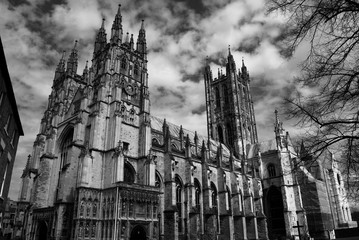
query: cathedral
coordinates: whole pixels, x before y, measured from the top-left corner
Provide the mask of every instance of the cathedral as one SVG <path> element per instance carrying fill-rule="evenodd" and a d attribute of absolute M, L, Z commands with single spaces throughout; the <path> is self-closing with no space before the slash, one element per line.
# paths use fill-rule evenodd
<path fill-rule="evenodd" d="M 259 143 L 250 85 L 250 79 L 245 63 L 239 70 L 229 49 L 225 74 L 219 71 L 217 76 L 213 76 L 208 60 L 203 68 L 206 102 L 208 136 L 204 136 L 151 115 L 148 85 L 152 82 L 148 79 L 146 33 L 143 21 L 135 44 L 133 35 L 123 36 L 121 9 L 119 8 L 113 22 L 109 42 L 103 24 L 97 33 L 91 66 L 86 65 L 82 74 L 78 74 L 78 52 L 76 43 L 67 59 L 63 55 L 56 69 L 51 93 L 32 150 L 23 173 L 20 200 L 30 202 L 26 214 L 23 236 L 26 240 L 67 239 L 125 239 L 136 240 L 155 239 L 159 240 L 198 239 L 248 240 L 253 239 L 306 239 L 315 235 L 329 237 L 333 235 L 335 228 L 352 226 L 348 203 L 342 200 L 345 193 L 340 174 L 329 157 L 310 168 L 304 164 L 313 159 L 306 153 L 304 145 L 298 154 L 276 113 L 273 140 Z"/>

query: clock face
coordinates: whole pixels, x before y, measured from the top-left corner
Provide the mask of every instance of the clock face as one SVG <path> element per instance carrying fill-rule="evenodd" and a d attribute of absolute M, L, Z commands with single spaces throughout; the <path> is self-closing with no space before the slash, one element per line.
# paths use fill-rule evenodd
<path fill-rule="evenodd" d="M 129 83 L 125 88 L 126 93 L 130 95 L 133 95 L 134 94 L 134 90 L 133 85 L 132 87 Z"/>

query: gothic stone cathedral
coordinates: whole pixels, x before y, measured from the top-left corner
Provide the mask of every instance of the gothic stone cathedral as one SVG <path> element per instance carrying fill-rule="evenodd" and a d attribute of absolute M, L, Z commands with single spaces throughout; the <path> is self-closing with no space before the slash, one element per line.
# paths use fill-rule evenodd
<path fill-rule="evenodd" d="M 225 74 L 219 73 L 215 79 L 208 65 L 204 69 L 204 77 L 207 112 L 208 138 L 151 115 L 148 86 L 146 36 L 143 22 L 135 45 L 133 35 L 123 36 L 121 11 L 119 7 L 113 23 L 108 43 L 103 23 L 96 37 L 91 68 L 86 65 L 82 75 L 77 74 L 78 56 L 76 44 L 68 58 L 66 67 L 64 55 L 56 68 L 52 89 L 40 128 L 23 174 L 20 201 L 29 201 L 23 237 L 28 240 L 67 239 L 129 239 L 133 240 L 156 239 L 234 239 L 291 239 L 299 234 L 303 237 L 313 234 L 325 234 L 336 226 L 325 227 L 327 223 L 331 223 L 329 206 L 335 210 L 338 224 L 351 225 L 347 202 L 339 198 L 343 188 L 337 181 L 339 173 L 333 173 L 333 164 L 327 163 L 328 175 L 315 176 L 302 165 L 301 175 L 290 170 L 298 156 L 278 119 L 275 128 L 275 139 L 266 143 L 259 143 L 250 88 L 250 78 L 244 63 L 238 72 L 233 57 L 229 51 Z M 316 193 L 325 185 L 336 190 L 335 198 L 313 195 L 312 199 L 327 205 L 325 209 L 309 207 L 306 214 L 300 180 L 305 188 L 309 184 Z M 308 225 L 313 210 L 318 228 L 312 229 Z M 316 169 L 324 169 L 324 164 L 318 164 Z M 329 178 L 329 184 L 322 181 Z"/>

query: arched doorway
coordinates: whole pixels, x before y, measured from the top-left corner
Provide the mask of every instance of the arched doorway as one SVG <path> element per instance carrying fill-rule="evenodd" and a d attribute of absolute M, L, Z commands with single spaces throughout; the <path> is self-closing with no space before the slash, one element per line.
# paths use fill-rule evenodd
<path fill-rule="evenodd" d="M 47 224 L 44 220 L 40 220 L 39 222 L 38 220 L 38 229 L 37 236 L 38 236 L 37 240 L 47 240 L 47 235 L 48 229 Z"/>
<path fill-rule="evenodd" d="M 268 189 L 266 203 L 266 210 L 268 229 L 268 234 L 270 239 L 278 239 L 286 236 L 286 233 L 284 217 L 284 211 L 282 195 L 280 190 L 281 189 L 273 186 Z"/>
<path fill-rule="evenodd" d="M 131 233 L 130 240 L 146 240 L 146 232 L 142 226 L 140 225 L 138 225 L 134 228 L 133 229 Z"/>

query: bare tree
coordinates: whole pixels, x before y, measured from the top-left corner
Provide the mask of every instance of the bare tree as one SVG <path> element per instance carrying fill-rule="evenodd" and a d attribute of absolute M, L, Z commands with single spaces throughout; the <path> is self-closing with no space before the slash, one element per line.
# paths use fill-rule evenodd
<path fill-rule="evenodd" d="M 313 155 L 319 155 L 328 148 L 341 146 L 345 157 L 345 173 L 349 179 L 350 174 L 358 174 L 359 146 L 359 26 L 359 0 L 269 0 L 269 13 L 278 12 L 283 13 L 288 19 L 283 41 L 289 57 L 297 49 L 300 44 L 309 44 L 310 48 L 307 56 L 301 67 L 301 75 L 295 79 L 296 91 L 290 93 L 286 99 L 286 109 L 290 117 L 298 119 L 301 126 L 306 129 L 306 144 Z"/>

